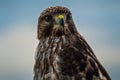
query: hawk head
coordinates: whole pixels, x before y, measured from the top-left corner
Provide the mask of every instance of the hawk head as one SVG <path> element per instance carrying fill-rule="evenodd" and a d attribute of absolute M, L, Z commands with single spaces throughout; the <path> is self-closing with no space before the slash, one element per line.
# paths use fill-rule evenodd
<path fill-rule="evenodd" d="M 77 31 L 74 24 L 70 10 L 68 8 L 59 6 L 54 6 L 56 7 L 50 7 L 43 11 L 40 16 L 38 22 L 38 26 L 37 35 L 38 39 L 39 39 L 52 36 L 57 36 L 57 37 L 68 34 L 73 34 L 77 32 Z"/>

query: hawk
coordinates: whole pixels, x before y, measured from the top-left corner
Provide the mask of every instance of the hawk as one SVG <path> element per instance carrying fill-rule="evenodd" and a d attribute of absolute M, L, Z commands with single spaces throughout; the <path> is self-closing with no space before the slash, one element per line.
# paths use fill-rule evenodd
<path fill-rule="evenodd" d="M 38 20 L 37 37 L 39 41 L 39 43 L 37 47 L 35 58 L 34 73 L 34 80 L 111 80 L 109 76 L 104 68 L 98 60 L 91 48 L 85 40 L 77 30 L 73 21 L 71 13 L 69 9 L 65 7 L 60 6 L 56 6 L 54 7 L 50 7 L 43 11 L 40 16 Z"/>

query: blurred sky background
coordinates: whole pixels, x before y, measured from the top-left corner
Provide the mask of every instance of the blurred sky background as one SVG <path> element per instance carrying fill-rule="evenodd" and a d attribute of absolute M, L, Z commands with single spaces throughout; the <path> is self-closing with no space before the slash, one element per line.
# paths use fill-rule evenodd
<path fill-rule="evenodd" d="M 38 41 L 36 38 L 37 23 L 38 17 L 43 10 L 50 6 L 61 5 L 59 6 L 64 6 L 68 7 L 71 11 L 73 15 L 72 15 L 77 28 L 81 34 L 82 35 L 83 35 L 94 51 L 96 56 L 97 56 L 100 61 L 104 66 L 110 75 L 112 79 L 113 80 L 119 80 L 120 78 L 120 0 L 0 0 L 0 80 L 32 80 L 33 76 L 33 72 L 34 58 L 35 50 L 38 43 Z"/>

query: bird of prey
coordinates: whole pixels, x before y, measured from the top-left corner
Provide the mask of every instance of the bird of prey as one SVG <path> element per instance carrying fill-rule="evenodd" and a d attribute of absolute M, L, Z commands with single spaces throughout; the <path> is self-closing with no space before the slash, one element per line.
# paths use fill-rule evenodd
<path fill-rule="evenodd" d="M 61 6 L 53 6 L 44 10 L 41 14 L 38 20 L 37 35 L 37 37 L 39 41 L 39 43 L 36 50 L 35 60 L 34 71 L 34 80 L 111 80 L 108 74 L 104 68 L 98 60 L 91 48 L 85 40 L 77 30 L 75 26 L 74 22 L 72 18 L 72 15 L 69 9 L 65 7 Z"/>

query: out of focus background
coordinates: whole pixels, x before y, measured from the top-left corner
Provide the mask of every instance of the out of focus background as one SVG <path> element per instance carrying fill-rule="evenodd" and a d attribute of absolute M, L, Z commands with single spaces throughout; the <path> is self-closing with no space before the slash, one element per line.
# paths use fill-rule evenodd
<path fill-rule="evenodd" d="M 68 7 L 71 11 L 73 15 L 72 15 L 77 28 L 81 34 L 82 35 L 83 35 L 94 51 L 96 56 L 97 56 L 100 61 L 104 66 L 113 80 L 119 80 L 120 78 L 120 0 L 0 0 L 0 80 L 32 80 L 33 76 L 34 55 L 36 47 L 37 47 L 38 41 L 36 37 L 37 23 L 38 18 L 41 12 L 45 9 L 50 6 L 56 6 L 56 5 Z"/>

